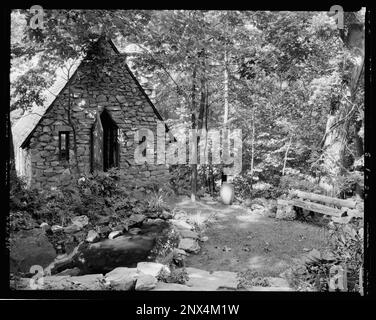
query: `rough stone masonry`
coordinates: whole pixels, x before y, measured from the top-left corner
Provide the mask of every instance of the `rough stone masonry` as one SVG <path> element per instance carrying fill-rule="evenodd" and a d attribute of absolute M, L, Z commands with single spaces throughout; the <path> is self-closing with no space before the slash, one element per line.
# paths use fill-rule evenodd
<path fill-rule="evenodd" d="M 169 168 L 165 165 L 158 165 L 151 161 L 143 165 L 136 165 L 134 161 L 134 133 L 141 128 L 146 128 L 156 132 L 157 121 L 162 119 L 126 64 L 126 57 L 117 51 L 112 42 L 102 39 L 97 42 L 97 54 L 94 58 L 89 54 L 85 58 L 62 90 L 46 111 L 44 115 L 31 133 L 24 142 L 22 146 L 27 152 L 27 165 L 30 169 L 28 174 L 29 182 L 36 187 L 41 187 L 68 183 L 78 167 L 80 173 L 89 173 L 92 168 L 93 149 L 92 144 L 92 131 L 99 114 L 105 109 L 115 123 L 119 130 L 118 143 L 119 141 L 118 164 L 120 169 L 126 169 L 127 174 L 126 179 L 131 181 L 148 179 L 152 176 L 160 178 L 165 177 Z M 69 132 L 69 161 L 59 158 L 59 132 Z M 74 130 L 76 134 L 76 148 L 74 148 Z M 69 111 L 74 127 L 69 123 Z"/>

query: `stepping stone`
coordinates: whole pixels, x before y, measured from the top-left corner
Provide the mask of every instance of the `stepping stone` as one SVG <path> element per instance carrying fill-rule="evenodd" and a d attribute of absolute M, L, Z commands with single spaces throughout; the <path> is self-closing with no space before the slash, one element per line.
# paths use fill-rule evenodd
<path fill-rule="evenodd" d="M 200 251 L 200 247 L 195 239 L 189 238 L 184 238 L 179 241 L 178 249 L 193 253 L 197 253 Z"/>
<path fill-rule="evenodd" d="M 302 259 L 303 263 L 311 262 L 322 258 L 320 251 L 319 251 L 316 249 L 312 249 L 311 251 L 304 255 Z"/>
<path fill-rule="evenodd" d="M 163 270 L 167 272 L 168 273 L 170 273 L 170 271 L 168 267 L 162 264 L 153 262 L 140 262 L 137 264 L 137 268 L 138 272 L 156 277 L 157 277 L 159 273 Z"/>
<path fill-rule="evenodd" d="M 76 276 L 72 276 L 69 280 L 73 283 L 77 285 L 79 285 L 79 290 L 103 290 L 103 285 L 102 285 L 104 278 L 102 274 L 87 274 L 89 275 Z"/>
<path fill-rule="evenodd" d="M 198 291 L 213 291 L 221 289 L 237 289 L 238 283 L 237 275 L 235 272 L 223 271 L 218 271 L 211 273 L 207 271 L 195 268 L 188 267 L 186 270 L 190 279 L 186 283 L 186 285 L 196 289 Z"/>
<path fill-rule="evenodd" d="M 86 226 L 89 222 L 89 220 L 87 216 L 85 215 L 80 215 L 82 216 L 77 216 L 72 218 L 72 224 L 78 226 L 80 230 L 81 229 Z"/>
<path fill-rule="evenodd" d="M 136 281 L 139 274 L 136 268 L 118 267 L 113 270 L 105 275 L 105 278 L 106 284 L 110 285 L 112 289 L 119 290 L 130 290 L 134 285 Z"/>
<path fill-rule="evenodd" d="M 170 283 L 158 282 L 157 286 L 152 290 L 155 291 L 195 291 L 195 289 L 194 287 L 190 287 L 186 285 L 174 283 Z"/>
<path fill-rule="evenodd" d="M 102 274 L 88 274 L 90 275 L 76 276 L 49 276 L 42 278 L 43 280 L 42 284 L 40 289 L 47 290 L 103 290 L 103 285 L 102 285 L 104 278 Z"/>
<path fill-rule="evenodd" d="M 63 271 L 55 275 L 58 276 L 78 276 L 80 274 L 81 270 L 79 268 L 75 267 L 74 268 L 66 269 Z"/>
<path fill-rule="evenodd" d="M 65 233 L 71 234 L 69 233 L 75 233 L 81 230 L 81 229 L 78 225 L 74 224 L 73 224 L 69 226 L 68 226 L 63 229 Z"/>
<path fill-rule="evenodd" d="M 269 287 L 256 286 L 248 288 L 247 287 L 246 291 L 261 291 L 274 292 L 278 292 L 295 291 L 292 288 L 288 287 Z"/>
<path fill-rule="evenodd" d="M 198 239 L 199 237 L 199 236 L 196 232 L 189 230 L 180 230 L 179 232 L 181 237 L 184 238 L 189 238 Z"/>
<path fill-rule="evenodd" d="M 86 240 L 87 242 L 92 243 L 99 240 L 100 238 L 99 234 L 94 230 L 90 230 L 87 235 Z"/>
<path fill-rule="evenodd" d="M 277 277 L 266 277 L 267 280 L 270 285 L 270 287 L 280 287 L 284 288 L 289 287 L 289 284 L 287 280 L 283 278 Z"/>
<path fill-rule="evenodd" d="M 180 230 L 193 230 L 193 226 L 186 222 L 182 220 L 171 219 L 170 221 L 174 226 Z"/>
<path fill-rule="evenodd" d="M 108 239 L 112 240 L 113 239 L 121 235 L 122 235 L 122 231 L 118 231 L 120 230 L 116 231 L 113 231 L 109 234 Z"/>
<path fill-rule="evenodd" d="M 139 228 L 132 228 L 128 230 L 128 233 L 134 235 L 135 235 L 139 234 L 142 230 Z"/>
<path fill-rule="evenodd" d="M 353 218 L 353 216 L 341 217 L 333 217 L 335 216 L 331 217 L 332 221 L 340 224 L 346 224 L 350 222 Z"/>
<path fill-rule="evenodd" d="M 142 274 L 138 277 L 135 288 L 138 291 L 144 291 L 151 290 L 155 288 L 157 284 L 157 280 L 154 276 L 147 274 Z"/>

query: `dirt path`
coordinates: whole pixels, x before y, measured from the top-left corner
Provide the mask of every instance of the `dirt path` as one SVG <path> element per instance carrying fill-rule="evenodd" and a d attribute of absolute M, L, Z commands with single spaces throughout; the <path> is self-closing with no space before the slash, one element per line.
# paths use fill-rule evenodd
<path fill-rule="evenodd" d="M 205 221 L 207 225 L 203 233 L 209 240 L 201 244 L 202 249 L 199 254 L 188 256 L 186 263 L 186 267 L 193 267 L 211 271 L 256 272 L 258 276 L 267 277 L 277 277 L 288 268 L 299 262 L 305 252 L 314 248 L 319 249 L 324 247 L 327 243 L 327 233 L 325 228 L 296 221 L 284 221 L 262 216 L 242 207 L 234 205 L 228 206 L 215 201 L 199 201 L 193 204 L 187 197 L 175 203 L 175 207 L 184 210 L 191 219 L 202 225 Z"/>

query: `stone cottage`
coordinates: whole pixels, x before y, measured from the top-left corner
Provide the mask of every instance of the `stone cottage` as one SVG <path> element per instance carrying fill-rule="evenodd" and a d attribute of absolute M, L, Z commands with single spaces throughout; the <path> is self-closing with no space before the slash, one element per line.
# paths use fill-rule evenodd
<path fill-rule="evenodd" d="M 57 86 L 58 92 L 45 107 L 42 116 L 30 127 L 30 121 L 19 121 L 12 130 L 14 138 L 16 167 L 18 173 L 26 178 L 29 184 L 36 187 L 42 187 L 54 185 L 69 181 L 73 173 L 88 173 L 97 170 L 107 170 L 113 167 L 126 169 L 128 180 L 133 181 L 138 179 L 147 180 L 152 176 L 157 177 L 165 177 L 169 168 L 165 165 L 158 165 L 151 161 L 142 165 L 136 164 L 134 160 L 134 153 L 137 142 L 134 141 L 134 133 L 141 128 L 147 128 L 156 133 L 157 123 L 163 119 L 130 69 L 127 64 L 125 55 L 119 52 L 112 41 L 102 37 L 94 43 L 84 59 L 80 62 L 67 80 L 58 82 Z"/>

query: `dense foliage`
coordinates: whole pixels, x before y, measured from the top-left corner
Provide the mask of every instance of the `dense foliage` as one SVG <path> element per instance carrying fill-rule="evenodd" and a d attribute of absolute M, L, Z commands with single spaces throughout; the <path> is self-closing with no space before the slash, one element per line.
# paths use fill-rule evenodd
<path fill-rule="evenodd" d="M 332 278 L 331 269 L 334 267 L 339 266 L 345 270 L 345 274 L 347 286 L 347 290 L 353 292 L 358 292 L 362 289 L 361 284 L 362 273 L 364 258 L 364 228 L 362 220 L 353 220 L 351 223 L 344 225 L 339 224 L 333 225 L 330 230 L 329 245 L 325 252 L 321 252 L 317 251 L 306 261 L 304 266 L 298 268 L 294 271 L 296 286 L 307 285 L 318 291 L 329 291 Z"/>
<path fill-rule="evenodd" d="M 45 26 L 42 30 L 29 28 L 31 13 L 26 10 L 14 10 L 12 14 L 11 107 L 13 120 L 32 106 L 43 104 L 43 93 L 57 78 L 56 68 L 69 69 L 69 65 L 84 56 L 88 48 L 102 35 L 112 39 L 121 51 L 127 53 L 127 62 L 140 79 L 147 80 L 144 85 L 154 89 L 152 100 L 172 130 L 205 129 L 242 129 L 242 172 L 233 178 L 236 197 L 241 200 L 258 198 L 275 199 L 293 189 L 344 198 L 356 196 L 364 197 L 364 10 L 344 13 L 344 29 L 338 28 L 335 19 L 326 12 L 231 11 L 159 10 L 45 10 Z M 21 180 L 12 176 L 10 205 L 11 209 L 10 224 L 12 231 L 42 223 L 67 225 L 72 216 L 86 214 L 94 223 L 104 216 L 110 217 L 110 225 L 123 224 L 132 213 L 156 217 L 167 207 L 166 200 L 173 194 L 201 195 L 205 193 L 216 194 L 223 178 L 223 165 L 214 164 L 210 153 L 207 164 L 201 165 L 171 165 L 169 181 L 150 180 L 142 185 L 124 181 L 121 170 L 111 170 L 105 173 L 82 175 L 71 185 L 47 191 L 29 190 Z M 357 290 L 359 270 L 363 260 L 363 227 L 356 221 L 346 226 L 340 226 L 331 232 L 330 256 L 322 255 L 306 264 L 301 275 L 307 283 L 323 291 L 328 290 L 329 270 L 334 264 L 344 264 L 348 267 L 351 290 Z M 167 241 L 157 251 L 172 260 L 172 249 L 178 239 L 174 234 L 166 234 Z M 162 281 L 183 283 L 186 277 L 183 270 L 168 276 L 160 275 Z"/>
<path fill-rule="evenodd" d="M 32 15 L 26 10 L 15 10 L 12 14 L 12 69 L 11 76 L 12 110 L 24 110 L 35 104 L 42 104 L 42 92 L 55 80 L 57 67 L 68 68 L 67 62 L 80 58 L 95 39 L 104 34 L 113 39 L 120 50 L 128 53 L 128 62 L 139 77 L 147 79 L 146 87 L 154 88 L 153 101 L 172 128 L 220 128 L 226 123 L 228 127 L 243 129 L 243 170 L 237 183 L 244 194 L 260 181 L 278 188 L 281 176 L 289 175 L 288 170 L 297 170 L 321 183 L 330 185 L 330 192 L 338 196 L 350 196 L 355 192 L 362 195 L 362 167 L 357 164 L 363 157 L 363 104 L 364 82 L 362 77 L 364 56 L 364 11 L 345 14 L 344 29 L 338 29 L 335 20 L 325 12 L 209 11 L 77 10 L 45 10 L 44 29 L 32 29 L 27 26 Z M 185 180 L 179 192 L 185 193 L 195 185 L 198 193 L 203 189 L 211 193 L 216 191 L 215 182 L 221 179 L 221 168 L 211 164 L 209 154 L 209 163 L 203 166 L 199 165 L 197 178 L 193 174 L 197 167 L 191 166 L 176 172 L 178 180 Z M 246 180 L 248 188 L 241 189 Z M 252 196 L 255 191 L 250 191 L 246 196 Z"/>
<path fill-rule="evenodd" d="M 74 183 L 67 186 L 54 187 L 50 190 L 42 190 L 30 189 L 18 177 L 12 177 L 11 184 L 12 188 L 10 192 L 10 225 L 12 230 L 24 229 L 26 224 L 35 227 L 43 222 L 65 226 L 69 224 L 72 217 L 82 215 L 87 215 L 92 223 L 104 216 L 110 217 L 110 225 L 116 225 L 123 222 L 133 214 L 144 214 L 150 217 L 155 217 L 168 208 L 166 200 L 171 191 L 167 185 L 161 188 L 158 181 L 152 179 L 147 183 L 141 185 L 126 183 L 121 179 L 122 171 L 113 169 L 108 172 L 104 172 L 83 176 Z"/>

